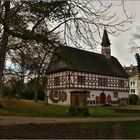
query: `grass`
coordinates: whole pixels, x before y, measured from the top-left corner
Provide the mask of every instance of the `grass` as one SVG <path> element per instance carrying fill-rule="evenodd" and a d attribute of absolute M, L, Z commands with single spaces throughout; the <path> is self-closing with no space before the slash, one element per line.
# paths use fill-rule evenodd
<path fill-rule="evenodd" d="M 140 132 L 139 134 L 140 126 L 140 121 L 127 121 L 123 122 L 103 122 L 87 123 L 83 124 L 86 129 L 88 129 L 89 132 L 91 129 L 95 131 L 93 132 L 98 134 L 95 135 L 96 140 L 97 139 L 120 139 L 120 138 L 123 139 L 140 139 Z M 117 133 L 114 131 L 119 131 L 118 136 L 119 134 L 119 138 L 115 134 Z M 116 129 L 115 125 L 120 126 Z"/>
<path fill-rule="evenodd" d="M 68 115 L 68 107 L 62 106 L 47 105 L 47 106 L 42 102 L 37 102 L 30 100 L 25 100 L 9 99 L 4 99 L 4 108 L 2 109 L 0 109 L 0 115 L 5 115 L 5 116 L 9 115 L 24 116 L 41 117 L 52 117 L 54 116 L 59 117 L 63 116 L 64 117 Z"/>
<path fill-rule="evenodd" d="M 67 106 L 49 105 L 45 105 L 44 102 L 36 102 L 29 100 L 6 99 L 4 99 L 4 100 L 4 108 L 0 109 L 0 116 L 22 116 L 41 117 L 73 117 L 68 114 L 69 107 Z M 112 132 L 119 131 L 120 129 L 121 134 L 121 138 L 126 139 L 139 139 L 140 137 L 140 132 L 139 134 L 140 126 L 140 121 L 134 121 L 128 122 L 130 121 L 121 122 L 117 121 L 119 122 L 105 122 L 85 123 L 81 123 L 78 125 L 82 131 L 81 133 L 85 133 L 89 132 L 89 135 L 93 135 L 94 132 L 94 138 L 99 139 L 110 139 L 115 134 Z M 140 116 L 140 113 L 122 113 L 116 112 L 112 109 L 116 109 L 118 107 L 89 107 L 89 109 L 91 116 L 88 117 L 125 117 L 136 116 Z M 129 106 L 127 108 L 135 108 L 139 109 L 139 107 L 137 106 Z M 116 128 L 119 130 L 114 129 L 116 125 L 120 127 Z"/>
<path fill-rule="evenodd" d="M 42 124 L 30 124 L 14 125 L 0 126 L 0 139 L 10 138 L 11 139 L 58 139 L 140 139 L 140 132 L 139 134 L 140 126 L 140 121 L 133 121 L 131 122 L 127 121 L 125 122 L 97 122 L 77 123 L 56 123 L 50 124 L 52 123 Z"/>
<path fill-rule="evenodd" d="M 133 121 L 131 122 L 122 122 L 120 123 L 122 127 L 123 133 L 123 134 L 125 137 L 125 139 L 140 139 L 140 132 L 139 134 L 140 128 L 140 121 Z"/>
<path fill-rule="evenodd" d="M 89 107 L 89 112 L 90 110 L 91 117 L 127 117 L 136 116 L 140 116 L 140 112 L 136 113 L 137 112 L 133 113 L 127 113 L 120 111 L 122 112 L 117 112 L 115 111 L 117 107 L 105 107 L 97 106 L 95 107 Z"/>
<path fill-rule="evenodd" d="M 37 102 L 30 100 L 25 100 L 9 99 L 5 99 L 3 100 L 4 104 L 4 108 L 2 109 L 0 109 L 0 115 L 3 116 L 8 116 L 12 115 L 17 116 L 24 116 L 41 117 L 71 117 L 68 112 L 69 108 L 68 106 L 50 105 L 45 105 L 44 102 Z M 112 109 L 117 107 L 89 107 L 89 111 L 91 115 L 88 117 L 117 117 L 134 116 L 140 116 L 140 113 L 128 113 L 116 112 Z M 80 115 L 79 117 L 81 117 Z"/>
<path fill-rule="evenodd" d="M 79 126 L 80 130 L 81 128 L 85 130 L 88 135 L 87 134 L 87 138 L 92 139 L 90 138 L 99 139 L 108 139 L 110 138 L 110 134 L 112 127 L 111 129 L 112 123 L 110 122 L 101 122 L 103 123 L 97 122 L 93 122 L 95 123 L 80 123 Z"/>

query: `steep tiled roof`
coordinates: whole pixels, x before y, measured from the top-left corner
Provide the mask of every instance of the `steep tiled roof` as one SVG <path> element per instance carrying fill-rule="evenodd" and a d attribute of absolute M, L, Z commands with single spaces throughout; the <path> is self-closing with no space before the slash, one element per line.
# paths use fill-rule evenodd
<path fill-rule="evenodd" d="M 124 69 L 115 57 L 111 56 L 111 58 L 106 58 L 104 55 L 92 52 L 90 52 L 74 48 L 65 46 L 62 46 L 57 49 L 55 54 L 48 68 L 48 73 L 64 70 L 65 69 L 78 71 L 89 72 L 99 74 L 110 75 L 115 76 L 128 77 L 128 75 Z M 63 62 L 63 65 L 61 62 L 61 65 L 60 67 L 58 62 L 60 62 L 60 61 Z M 55 61 L 54 63 L 54 59 L 55 57 Z M 53 65 L 58 65 L 56 66 Z"/>

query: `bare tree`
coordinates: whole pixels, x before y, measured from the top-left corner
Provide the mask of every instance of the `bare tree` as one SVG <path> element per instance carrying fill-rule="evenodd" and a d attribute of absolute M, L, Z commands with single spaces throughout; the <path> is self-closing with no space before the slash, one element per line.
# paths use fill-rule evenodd
<path fill-rule="evenodd" d="M 48 46 L 45 46 L 41 44 L 36 44 L 36 42 L 34 41 L 23 41 L 22 43 L 18 44 L 10 49 L 7 54 L 8 54 L 8 59 L 11 63 L 12 61 L 13 66 L 6 69 L 7 73 L 6 74 L 14 75 L 19 77 L 21 82 L 21 90 L 20 90 L 21 92 L 23 88 L 24 90 L 24 83 L 28 81 L 32 81 L 32 83 L 34 83 L 35 100 L 37 100 L 37 94 L 40 87 L 42 77 L 45 77 L 48 64 L 54 48 L 55 48 L 54 46 L 48 50 Z"/>
<path fill-rule="evenodd" d="M 123 20 L 117 16 L 117 13 L 113 12 L 114 3 L 111 2 L 87 0 L 53 0 L 45 1 L 41 0 L 37 1 L 8 1 L 2 0 L 4 1 L 0 1 L 0 11 L 1 19 L 0 17 L 1 37 L 1 42 L 2 42 L 0 50 L 1 55 L 0 62 L 1 67 L 0 68 L 0 85 L 2 85 L 2 81 L 5 57 L 8 45 L 8 36 L 14 37 L 21 38 L 25 40 L 33 40 L 37 42 L 37 43 L 41 43 L 48 46 L 48 49 L 55 44 L 57 44 L 56 39 L 52 35 L 53 31 L 54 32 L 61 35 L 65 44 L 68 45 L 78 47 L 85 46 L 89 46 L 93 49 L 98 42 L 98 39 L 105 25 L 108 29 L 108 32 L 112 34 L 117 34 L 117 31 L 123 31 L 127 30 L 124 25 L 132 22 L 133 17 L 132 15 L 128 16 L 124 8 L 124 4 L 122 0 L 122 10 L 124 14 Z M 2 95 L 2 88 L 0 88 L 0 95 Z"/>
<path fill-rule="evenodd" d="M 3 5 L 5 8 L 5 13 L 3 19 L 3 24 L 4 24 L 2 36 L 1 42 L 0 55 L 0 107 L 4 107 L 2 105 L 2 99 L 1 97 L 3 93 L 2 94 L 3 79 L 3 73 L 5 62 L 6 53 L 6 49 L 8 44 L 8 39 L 9 35 L 7 31 L 6 32 L 6 28 L 9 28 L 9 21 L 10 17 L 9 19 L 10 6 L 10 2 L 6 2 L 6 0 Z M 1 5 L 3 3 L 1 2 L 0 2 Z"/>

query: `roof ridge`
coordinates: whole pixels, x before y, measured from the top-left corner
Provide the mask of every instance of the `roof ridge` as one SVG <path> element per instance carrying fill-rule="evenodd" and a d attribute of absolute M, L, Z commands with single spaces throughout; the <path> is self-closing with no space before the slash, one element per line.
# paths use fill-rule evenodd
<path fill-rule="evenodd" d="M 95 52 L 93 52 L 86 50 L 74 47 L 66 46 L 59 46 L 61 47 L 65 47 L 75 50 L 82 51 L 86 53 L 94 54 L 99 55 L 105 57 L 103 54 Z M 111 55 L 111 57 L 112 57 L 112 56 Z"/>

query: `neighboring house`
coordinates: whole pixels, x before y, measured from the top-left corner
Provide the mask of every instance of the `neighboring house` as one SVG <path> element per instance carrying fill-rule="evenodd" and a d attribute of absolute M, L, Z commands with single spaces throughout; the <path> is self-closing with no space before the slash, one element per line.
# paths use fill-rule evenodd
<path fill-rule="evenodd" d="M 124 67 L 126 71 L 130 76 L 129 85 L 130 87 L 129 94 L 135 94 L 139 96 L 140 98 L 140 83 L 139 74 L 137 68 L 137 66 L 129 65 L 131 66 L 126 66 L 128 67 L 124 66 Z"/>
<path fill-rule="evenodd" d="M 75 48 L 64 46 L 57 48 L 51 60 L 47 73 L 47 89 L 48 103 L 52 104 L 65 105 L 71 105 L 72 100 L 75 100 L 75 104 L 79 104 L 80 97 L 76 96 L 75 98 L 72 98 L 72 95 L 79 93 L 86 94 L 86 98 L 85 103 L 89 106 L 108 104 L 116 105 L 123 104 L 127 104 L 129 95 L 129 76 L 127 73 L 115 57 L 111 56 L 110 43 L 106 30 L 104 30 L 103 38 L 101 43 L 102 47 L 101 54 L 86 51 Z"/>

